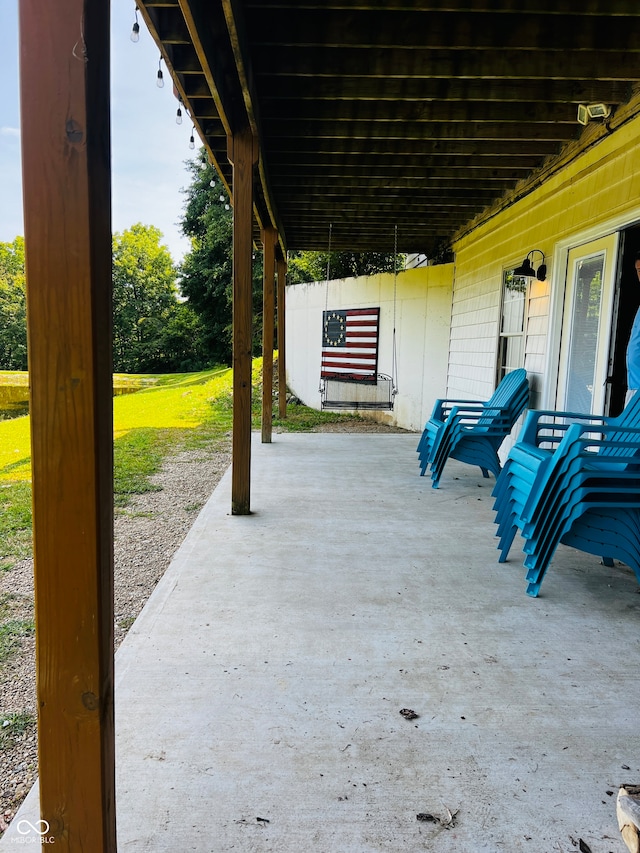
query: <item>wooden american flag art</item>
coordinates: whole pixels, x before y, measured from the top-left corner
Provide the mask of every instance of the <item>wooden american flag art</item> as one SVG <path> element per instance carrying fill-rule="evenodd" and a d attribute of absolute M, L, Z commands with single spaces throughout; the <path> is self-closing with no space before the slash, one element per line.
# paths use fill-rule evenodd
<path fill-rule="evenodd" d="M 375 383 L 377 379 L 378 353 L 379 307 L 363 309 L 328 310 L 323 312 L 323 336 L 321 366 L 321 378 L 339 379 L 345 381 L 354 381 Z"/>

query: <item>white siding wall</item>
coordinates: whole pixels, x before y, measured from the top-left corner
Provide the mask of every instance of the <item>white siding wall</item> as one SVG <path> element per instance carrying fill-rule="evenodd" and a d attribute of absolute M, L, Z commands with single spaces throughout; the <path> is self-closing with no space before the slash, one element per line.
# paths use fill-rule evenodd
<path fill-rule="evenodd" d="M 455 246 L 456 256 L 447 396 L 465 396 L 484 399 L 493 391 L 495 380 L 503 270 L 520 265 L 528 251 L 539 249 L 544 252 L 549 272 L 547 282 L 533 282 L 529 293 L 525 334 L 525 364 L 532 388 L 532 407 L 553 405 L 550 389 L 554 387 L 558 352 L 548 352 L 550 324 L 557 321 L 552 312 L 561 313 L 565 281 L 567 249 L 635 222 L 640 218 L 640 118 L 636 118 L 588 151 L 525 198 L 515 203 L 463 238 Z M 542 260 L 535 254 L 536 265 Z"/>
<path fill-rule="evenodd" d="M 397 383 L 398 391 L 393 412 L 366 412 L 379 421 L 417 430 L 422 428 L 436 398 L 445 395 L 452 291 L 453 265 L 443 265 L 406 271 L 397 275 L 396 322 Z M 322 314 L 324 310 L 380 306 L 379 372 L 391 374 L 393 353 L 394 278 L 391 273 L 336 281 L 288 286 L 286 292 L 287 380 L 290 390 L 307 405 L 320 409 L 319 377 L 322 342 Z"/>

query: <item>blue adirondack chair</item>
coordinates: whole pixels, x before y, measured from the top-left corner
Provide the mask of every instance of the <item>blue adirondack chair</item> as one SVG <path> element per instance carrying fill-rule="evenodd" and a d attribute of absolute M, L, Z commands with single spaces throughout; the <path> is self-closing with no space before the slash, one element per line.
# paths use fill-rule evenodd
<path fill-rule="evenodd" d="M 505 561 L 516 531 L 520 529 L 525 540 L 528 594 L 536 596 L 559 542 L 599 555 L 610 565 L 615 555 L 632 567 L 640 580 L 640 532 L 640 521 L 640 400 L 635 398 L 617 419 L 565 412 L 530 412 L 517 443 L 511 450 L 494 491 L 501 554 L 500 561 Z"/>
<path fill-rule="evenodd" d="M 417 450 L 419 455 L 420 473 L 424 476 L 427 466 L 431 466 L 432 486 L 437 488 L 447 460 L 451 458 L 480 467 L 484 478 L 488 477 L 490 470 L 497 479 L 501 469 L 497 451 L 528 403 L 529 388 L 525 369 L 518 369 L 505 376 L 490 399 L 486 401 L 447 399 L 437 400 L 430 418 L 425 425 Z"/>
<path fill-rule="evenodd" d="M 601 556 L 606 564 L 612 565 L 614 556 L 632 566 L 640 582 L 640 549 L 629 548 L 629 541 L 635 541 L 637 547 L 640 516 L 640 428 L 616 428 L 605 428 L 597 440 L 567 433 L 567 442 L 580 448 L 564 471 L 558 472 L 555 482 L 547 481 L 547 487 L 537 505 L 526 508 L 530 515 L 522 530 L 525 541 L 528 593 L 536 596 L 558 544 L 562 542 Z"/>
<path fill-rule="evenodd" d="M 541 491 L 548 490 L 548 479 L 552 474 L 552 467 L 567 464 L 570 458 L 567 454 L 579 452 L 579 445 L 571 446 L 573 450 L 564 449 L 559 458 L 554 460 L 556 449 L 562 441 L 569 427 L 575 424 L 581 424 L 587 434 L 602 427 L 613 428 L 610 438 L 611 444 L 605 454 L 624 455 L 626 446 L 619 447 L 615 445 L 615 428 L 640 427 L 640 395 L 636 395 L 620 415 L 615 418 L 580 413 L 544 410 L 529 411 L 517 442 L 510 450 L 503 470 L 494 488 L 497 534 L 500 538 L 498 548 L 501 552 L 500 563 L 505 561 L 516 533 L 531 516 L 533 510 L 525 508 L 537 505 Z"/>

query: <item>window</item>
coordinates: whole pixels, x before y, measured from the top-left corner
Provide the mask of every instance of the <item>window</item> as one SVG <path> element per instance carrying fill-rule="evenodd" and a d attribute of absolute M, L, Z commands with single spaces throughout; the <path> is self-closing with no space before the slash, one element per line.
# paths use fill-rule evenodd
<path fill-rule="evenodd" d="M 497 377 L 498 384 L 506 374 L 516 369 L 524 366 L 524 341 L 525 311 L 528 282 L 527 278 L 522 276 L 514 276 L 513 269 L 504 271 L 502 294 L 501 319 L 498 350 Z"/>

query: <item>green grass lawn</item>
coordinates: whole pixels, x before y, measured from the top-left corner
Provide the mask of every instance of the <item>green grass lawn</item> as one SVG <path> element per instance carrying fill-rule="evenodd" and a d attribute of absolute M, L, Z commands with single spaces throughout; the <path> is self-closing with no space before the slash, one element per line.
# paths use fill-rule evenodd
<path fill-rule="evenodd" d="M 124 506 L 131 494 L 140 493 L 151 489 L 150 478 L 159 468 L 165 455 L 170 451 L 182 447 L 213 446 L 227 435 L 231 428 L 231 391 L 232 375 L 230 369 L 222 368 L 195 374 L 118 378 L 131 384 L 138 383 L 141 391 L 114 396 L 114 485 L 116 506 Z M 6 569 L 31 553 L 31 475 L 30 420 L 28 416 L 0 421 L 0 568 Z"/>
<path fill-rule="evenodd" d="M 181 449 L 208 448 L 214 450 L 223 444 L 228 447 L 232 424 L 232 371 L 226 367 L 197 373 L 174 375 L 115 377 L 114 386 L 140 388 L 136 393 L 124 393 L 114 397 L 114 487 L 116 507 L 124 507 L 132 494 L 139 494 L 154 488 L 150 478 L 160 467 L 166 454 Z M 29 416 L 0 421 L 0 570 L 7 569 L 31 553 L 31 469 Z M 301 431 L 313 429 L 317 424 L 355 417 L 350 415 L 314 411 L 303 406 L 289 406 L 286 421 L 274 420 L 274 426 L 289 430 Z M 253 370 L 254 428 L 260 429 L 261 383 L 262 359 L 255 359 Z M 28 385 L 27 376 L 4 373 L 0 377 L 11 377 L 7 381 Z"/>

